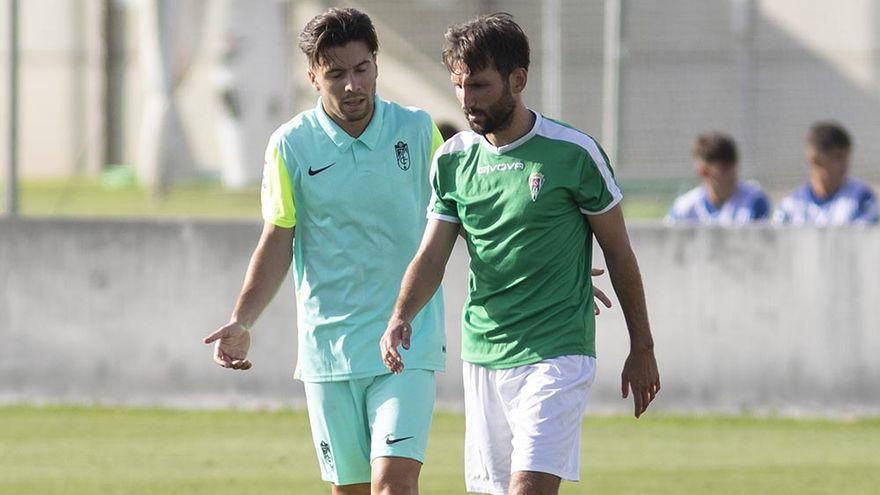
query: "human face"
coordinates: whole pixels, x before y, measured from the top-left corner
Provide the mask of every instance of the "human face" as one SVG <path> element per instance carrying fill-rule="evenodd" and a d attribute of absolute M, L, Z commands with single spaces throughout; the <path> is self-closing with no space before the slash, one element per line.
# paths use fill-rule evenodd
<path fill-rule="evenodd" d="M 698 159 L 696 163 L 698 172 L 704 182 L 712 191 L 713 196 L 719 201 L 722 202 L 729 198 L 735 190 L 738 179 L 737 164 L 733 163 L 714 161 L 706 161 Z"/>
<path fill-rule="evenodd" d="M 811 165 L 812 173 L 825 182 L 833 187 L 842 184 L 848 173 L 850 150 L 836 150 L 825 152 L 821 152 L 809 146 L 807 147 L 807 161 Z"/>
<path fill-rule="evenodd" d="M 309 68 L 308 75 L 310 82 L 320 94 L 325 112 L 348 133 L 356 137 L 365 129 L 371 118 L 374 105 L 374 96 L 378 72 L 375 54 L 371 52 L 363 41 L 353 41 L 343 45 L 327 49 L 319 65 Z"/>
<path fill-rule="evenodd" d="M 492 134 L 502 131 L 509 127 L 512 121 L 516 104 L 509 80 L 505 80 L 495 68 L 488 68 L 472 73 L 460 64 L 456 72 L 451 73 L 451 79 L 455 87 L 455 92 L 470 126 L 473 131 L 481 135 Z"/>

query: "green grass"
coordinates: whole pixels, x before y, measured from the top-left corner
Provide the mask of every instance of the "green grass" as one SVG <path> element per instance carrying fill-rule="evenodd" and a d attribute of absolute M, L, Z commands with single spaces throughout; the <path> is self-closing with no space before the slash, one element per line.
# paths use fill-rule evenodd
<path fill-rule="evenodd" d="M 66 181 L 26 181 L 20 187 L 20 212 L 23 216 L 42 217 L 181 217 L 260 219 L 259 191 L 256 187 L 233 191 L 228 190 L 215 183 L 209 182 L 178 185 L 173 187 L 163 197 L 154 197 L 138 186 L 106 187 L 96 180 L 74 178 Z M 642 187 L 633 186 L 633 195 L 628 192 L 623 204 L 624 212 L 628 219 L 658 219 L 664 216 L 675 194 L 665 189 L 651 192 Z"/>
<path fill-rule="evenodd" d="M 328 486 L 320 480 L 317 462 L 310 439 L 306 415 L 301 411 L 255 412 L 227 411 L 217 412 L 88 407 L 36 407 L 14 406 L 0 408 L 0 493 L 20 495 L 77 494 L 329 494 Z M 563 483 L 563 494 L 799 494 L 876 494 L 880 481 L 880 419 L 847 422 L 741 418 L 649 416 L 638 421 L 621 417 L 587 417 L 582 442 L 582 483 Z M 423 470 L 421 494 L 463 494 L 462 455 L 463 419 L 459 414 L 441 413 L 435 416 L 427 462 Z"/>
<path fill-rule="evenodd" d="M 20 213 L 25 216 L 104 217 L 196 217 L 219 218 L 245 218 L 258 219 L 260 215 L 259 191 L 256 187 L 242 190 L 229 191 L 214 183 L 198 183 L 174 186 L 162 197 L 154 197 L 143 189 L 135 186 L 113 187 L 102 186 L 98 181 L 79 179 L 73 179 L 68 181 L 29 181 L 22 184 L 20 194 Z"/>

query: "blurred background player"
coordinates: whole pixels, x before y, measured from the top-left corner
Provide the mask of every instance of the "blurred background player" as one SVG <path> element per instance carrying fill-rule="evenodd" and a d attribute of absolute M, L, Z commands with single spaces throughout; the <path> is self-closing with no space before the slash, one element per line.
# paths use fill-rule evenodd
<path fill-rule="evenodd" d="M 205 343 L 216 342 L 214 360 L 223 367 L 246 370 L 251 327 L 280 286 L 293 260 L 299 333 L 296 377 L 303 380 L 313 440 L 323 479 L 332 483 L 332 493 L 365 495 L 372 494 L 417 494 L 418 478 L 425 453 L 435 397 L 435 371 L 444 369 L 445 355 L 442 296 L 437 290 L 421 318 L 414 321 L 416 347 L 407 357 L 414 364 L 401 376 L 389 373 L 376 349 L 407 263 L 417 250 L 426 221 L 423 212 L 430 199 L 429 168 L 431 154 L 442 141 L 438 130 L 424 111 L 382 100 L 376 96 L 378 38 L 368 15 L 353 9 L 332 9 L 312 19 L 300 34 L 300 47 L 309 60 L 308 79 L 320 95 L 315 109 L 301 113 L 273 133 L 266 151 L 262 192 L 263 234 L 250 262 L 245 282 L 229 323 L 205 339 Z"/>
<path fill-rule="evenodd" d="M 399 296 L 380 346 L 388 368 L 399 374 L 409 362 L 396 348 L 415 349 L 417 332 L 410 325 L 439 285 L 459 230 L 463 229 L 470 257 L 469 292 L 462 319 L 462 350 L 466 424 L 465 455 L 466 487 L 471 492 L 511 495 L 550 495 L 558 493 L 561 479 L 579 480 L 580 431 L 586 403 L 595 375 L 595 320 L 589 276 L 594 234 L 604 254 L 610 277 L 626 319 L 631 345 L 621 376 L 623 396 L 633 393 L 635 417 L 642 415 L 661 387 L 639 269 L 629 241 L 619 202 L 623 198 L 604 153 L 592 137 L 526 108 L 523 98 L 530 59 L 529 39 L 509 14 L 493 14 L 449 27 L 442 56 L 472 131 L 459 133 L 437 150 L 432 167 L 433 195 L 425 237 L 402 282 Z"/>
<path fill-rule="evenodd" d="M 854 224 L 876 224 L 878 220 L 878 207 L 876 197 L 869 185 L 848 175 L 850 163 L 852 144 L 850 136 L 839 123 L 831 121 L 819 121 L 812 126 L 807 134 L 806 160 L 809 166 L 809 181 L 783 199 L 774 215 L 774 221 L 784 224 L 801 225 L 834 226 Z"/>
<path fill-rule="evenodd" d="M 735 142 L 729 135 L 719 132 L 710 132 L 698 135 L 693 148 L 696 170 L 702 184 L 677 198 L 665 219 L 667 223 L 686 224 L 702 224 L 731 225 L 744 224 L 768 219 L 771 211 L 770 202 L 765 194 L 757 185 L 738 180 L 738 155 Z"/>

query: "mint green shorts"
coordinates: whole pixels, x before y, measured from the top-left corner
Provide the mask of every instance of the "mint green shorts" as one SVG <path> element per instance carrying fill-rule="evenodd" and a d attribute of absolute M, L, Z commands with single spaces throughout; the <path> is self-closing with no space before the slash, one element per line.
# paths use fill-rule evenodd
<path fill-rule="evenodd" d="M 327 382 L 304 382 L 311 429 L 323 479 L 338 485 L 369 483 L 371 479 L 371 462 L 378 457 L 402 457 L 424 462 L 435 397 L 435 378 L 433 370 L 407 369 L 401 375 L 387 374 L 354 380 Z"/>

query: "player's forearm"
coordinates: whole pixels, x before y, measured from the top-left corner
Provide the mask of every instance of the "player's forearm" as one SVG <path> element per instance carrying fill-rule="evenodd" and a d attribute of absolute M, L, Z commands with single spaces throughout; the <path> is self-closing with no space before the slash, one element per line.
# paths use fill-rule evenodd
<path fill-rule="evenodd" d="M 277 292 L 284 280 L 292 260 L 292 231 L 277 229 L 272 229 L 267 226 L 251 258 L 242 288 L 231 317 L 231 321 L 236 321 L 248 329 L 252 327 L 259 316 Z"/>
<path fill-rule="evenodd" d="M 654 344 L 648 319 L 643 285 L 637 261 L 631 249 L 624 249 L 605 253 L 605 257 L 610 279 L 621 306 L 627 326 L 632 350 L 641 349 L 653 350 Z"/>
<path fill-rule="evenodd" d="M 434 294 L 440 285 L 445 271 L 445 260 L 440 260 L 420 252 L 410 264 L 402 280 L 400 292 L 396 302 L 392 318 L 398 318 L 408 322 L 412 321 Z"/>

